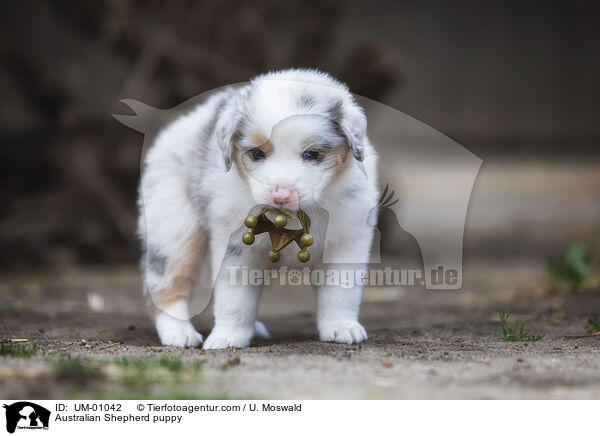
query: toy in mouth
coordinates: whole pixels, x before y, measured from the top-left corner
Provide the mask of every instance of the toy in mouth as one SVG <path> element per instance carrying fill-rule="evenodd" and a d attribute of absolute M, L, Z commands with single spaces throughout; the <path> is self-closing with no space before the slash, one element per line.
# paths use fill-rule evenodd
<path fill-rule="evenodd" d="M 280 251 L 290 244 L 294 240 L 300 248 L 297 256 L 299 261 L 304 263 L 310 260 L 310 252 L 305 249 L 314 243 L 314 237 L 309 233 L 310 229 L 310 219 L 307 214 L 298 209 L 297 215 L 302 227 L 301 229 L 287 229 L 285 228 L 291 215 L 278 209 L 264 209 L 257 215 L 248 215 L 244 222 L 249 231 L 245 232 L 242 237 L 242 241 L 247 245 L 252 245 L 255 240 L 254 236 L 268 231 L 273 248 L 268 254 L 269 259 L 273 262 L 277 262 L 280 258 Z M 277 214 L 273 221 L 269 220 L 265 214 L 270 211 L 274 211 Z"/>

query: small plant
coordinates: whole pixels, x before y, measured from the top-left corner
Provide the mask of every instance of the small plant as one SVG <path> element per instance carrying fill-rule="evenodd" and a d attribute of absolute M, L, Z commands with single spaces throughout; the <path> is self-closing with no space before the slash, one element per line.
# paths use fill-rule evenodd
<path fill-rule="evenodd" d="M 146 357 L 123 357 L 112 362 L 114 364 L 119 367 L 134 370 L 138 372 L 150 371 L 163 368 L 173 373 L 179 373 L 183 368 L 183 363 L 180 357 L 174 356 L 167 356 L 156 359 L 158 358 Z"/>
<path fill-rule="evenodd" d="M 56 375 L 62 379 L 77 380 L 81 380 L 103 378 L 100 366 L 92 360 L 67 357 L 52 361 L 51 360 L 51 365 Z"/>
<path fill-rule="evenodd" d="M 595 314 L 588 319 L 588 326 L 596 332 L 600 332 L 600 318 L 599 320 L 598 315 Z"/>
<path fill-rule="evenodd" d="M 166 369 L 171 372 L 175 373 L 179 373 L 183 368 L 183 363 L 181 358 L 175 356 L 173 357 L 163 357 L 158 360 L 158 365 Z"/>
<path fill-rule="evenodd" d="M 23 358 L 30 357 L 38 352 L 39 348 L 38 344 L 34 343 L 30 345 L 26 345 L 10 342 L 2 342 L 0 345 L 0 355 L 3 356 L 21 357 Z"/>
<path fill-rule="evenodd" d="M 511 341 L 515 342 L 526 341 L 536 341 L 540 340 L 544 336 L 536 336 L 525 330 L 525 328 L 518 320 L 511 326 L 508 321 L 511 311 L 505 312 L 499 312 L 499 317 L 502 324 L 502 332 L 496 332 L 496 335 L 500 338 L 505 341 Z"/>
<path fill-rule="evenodd" d="M 151 357 L 145 356 L 133 356 L 131 357 L 121 357 L 114 360 L 106 360 L 71 358 L 49 359 L 56 376 L 76 389 L 86 389 L 88 393 L 95 382 L 102 381 L 126 388 L 131 395 L 150 395 L 154 388 L 164 389 L 165 387 L 178 393 L 181 387 L 191 383 L 198 383 L 202 378 L 202 361 L 197 361 L 186 363 L 178 356 Z"/>
<path fill-rule="evenodd" d="M 576 243 L 569 246 L 563 258 L 557 261 L 548 263 L 548 270 L 551 277 L 554 281 L 567 286 L 568 291 L 572 293 L 578 293 L 583 287 L 587 285 L 593 274 L 593 269 L 585 245 L 581 243 Z"/>

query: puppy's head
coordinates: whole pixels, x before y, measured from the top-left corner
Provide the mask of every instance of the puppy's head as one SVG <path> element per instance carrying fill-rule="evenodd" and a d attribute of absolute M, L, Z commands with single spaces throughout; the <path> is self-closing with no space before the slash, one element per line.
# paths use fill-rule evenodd
<path fill-rule="evenodd" d="M 227 171 L 234 164 L 241 176 L 247 180 L 255 203 L 292 210 L 310 207 L 323 196 L 334 179 L 349 167 L 348 159 L 363 160 L 363 145 L 366 138 L 366 119 L 363 111 L 356 103 L 346 87 L 323 73 L 308 71 L 291 70 L 259 77 L 237 92 L 223 108 L 216 126 L 216 134 Z"/>

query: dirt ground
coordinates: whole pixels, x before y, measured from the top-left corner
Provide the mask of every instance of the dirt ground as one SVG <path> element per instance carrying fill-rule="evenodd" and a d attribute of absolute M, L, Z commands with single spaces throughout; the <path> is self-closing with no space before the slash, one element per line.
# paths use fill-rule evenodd
<path fill-rule="evenodd" d="M 570 398 L 577 399 L 600 398 L 600 336 L 580 339 L 564 338 L 569 334 L 586 333 L 587 318 L 600 309 L 600 292 L 585 292 L 578 295 L 546 294 L 543 266 L 514 264 L 508 265 L 469 265 L 465 271 L 465 285 L 461 291 L 431 291 L 372 288 L 365 291 L 361 320 L 370 337 L 365 343 L 352 346 L 317 342 L 314 320 L 314 296 L 309 292 L 274 291 L 263 295 L 260 317 L 271 331 L 273 339 L 256 341 L 249 349 L 217 351 L 161 347 L 143 305 L 138 272 L 132 269 L 45 274 L 36 278 L 4 277 L 0 294 L 0 338 L 30 339 L 21 348 L 36 342 L 40 349 L 20 358 L 8 353 L 0 357 L 0 398 L 240 398 L 329 399 Z M 494 336 L 500 329 L 498 310 L 510 310 L 532 333 L 545 336 L 537 342 L 505 342 Z M 196 326 L 206 337 L 212 322 L 208 314 L 195 318 Z"/>

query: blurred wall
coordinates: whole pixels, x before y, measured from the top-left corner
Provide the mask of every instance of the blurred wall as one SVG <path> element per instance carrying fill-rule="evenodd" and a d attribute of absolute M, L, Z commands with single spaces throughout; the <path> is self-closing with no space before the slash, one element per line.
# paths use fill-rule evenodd
<path fill-rule="evenodd" d="M 87 1 L 56 1 L 2 2 L 0 41 L 0 168 L 0 247 L 0 268 L 7 270 L 37 266 L 135 262 L 138 254 L 134 235 L 136 193 L 142 137 L 113 120 L 110 113 L 128 113 L 118 99 L 133 98 L 166 109 L 217 86 L 245 81 L 257 73 L 287 67 L 317 67 L 348 83 L 352 91 L 400 109 L 456 139 L 489 163 L 499 160 L 592 160 L 599 156 L 600 32 L 597 26 L 600 6 L 592 2 L 430 1 L 426 2 L 302 1 Z"/>

